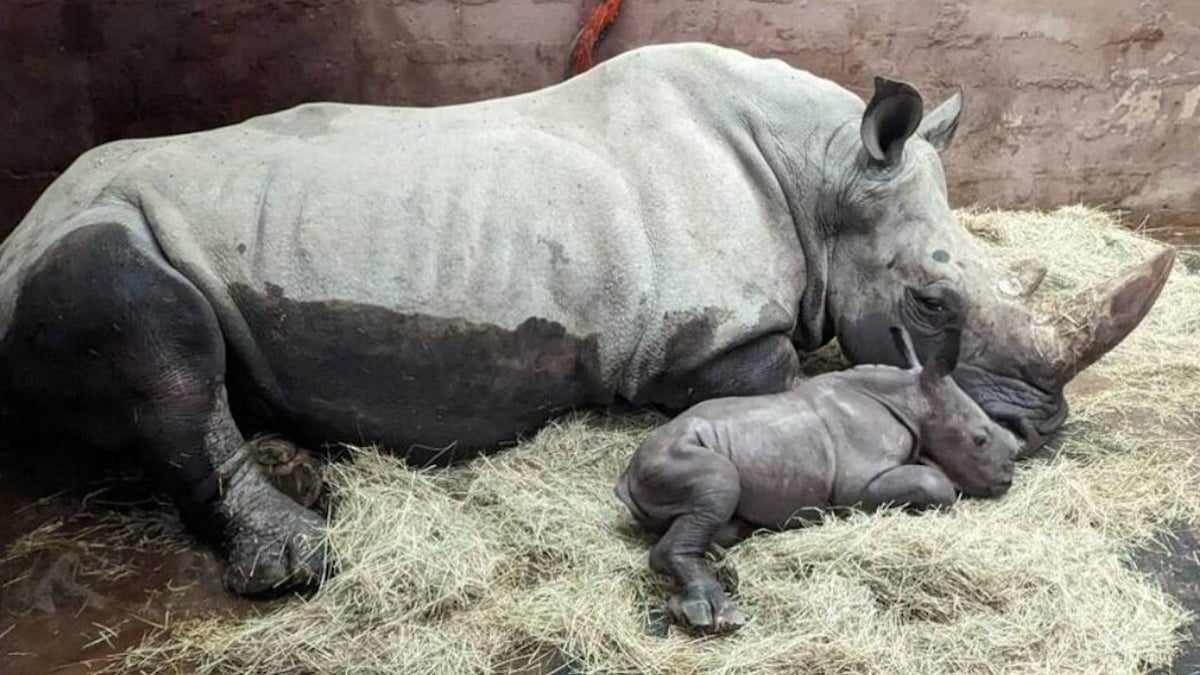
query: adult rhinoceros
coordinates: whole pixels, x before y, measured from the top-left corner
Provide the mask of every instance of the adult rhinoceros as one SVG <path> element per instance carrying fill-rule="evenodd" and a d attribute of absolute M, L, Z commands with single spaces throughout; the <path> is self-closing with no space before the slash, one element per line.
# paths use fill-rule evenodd
<path fill-rule="evenodd" d="M 1064 419 L 1063 383 L 1134 329 L 1156 298 L 1173 262 L 1169 252 L 1148 262 L 1099 295 L 1090 313 L 1093 329 L 1068 340 L 996 289 L 1003 279 L 950 212 L 938 152 L 952 140 L 962 105 L 957 94 L 923 119 L 921 96 L 908 84 L 879 78 L 869 105 L 838 85 L 774 60 L 762 60 L 716 46 L 683 44 L 636 49 L 563 83 L 527 95 L 433 109 L 311 104 L 199 134 L 111 143 L 85 153 L 45 193 L 0 251 L 0 390 L 5 428 L 61 432 L 99 448 L 136 448 L 152 473 L 170 489 L 190 526 L 220 542 L 229 560 L 227 585 L 243 594 L 312 580 L 322 567 L 318 517 L 276 491 L 245 457 L 247 419 L 309 445 L 330 441 L 377 443 L 426 461 L 446 450 L 491 446 L 534 429 L 560 410 L 619 401 L 682 408 L 705 398 L 783 391 L 797 374 L 798 355 L 836 337 L 852 360 L 903 363 L 887 330 L 900 317 L 919 330 L 944 285 L 962 294 L 971 309 L 956 380 L 991 414 L 1037 445 Z"/>

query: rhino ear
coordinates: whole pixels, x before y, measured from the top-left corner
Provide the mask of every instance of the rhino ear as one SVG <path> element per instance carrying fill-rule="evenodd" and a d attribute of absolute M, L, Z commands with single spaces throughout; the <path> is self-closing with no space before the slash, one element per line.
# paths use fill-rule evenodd
<path fill-rule="evenodd" d="M 924 118 L 918 130 L 919 135 L 941 152 L 949 147 L 957 130 L 963 107 L 963 95 L 961 85 L 955 93 Z"/>
<path fill-rule="evenodd" d="M 860 133 L 862 141 L 871 159 L 886 166 L 893 166 L 899 162 L 906 142 L 917 130 L 922 120 L 923 102 L 918 92 L 908 83 L 881 77 L 875 77 L 875 93 L 866 108 L 861 122 Z"/>

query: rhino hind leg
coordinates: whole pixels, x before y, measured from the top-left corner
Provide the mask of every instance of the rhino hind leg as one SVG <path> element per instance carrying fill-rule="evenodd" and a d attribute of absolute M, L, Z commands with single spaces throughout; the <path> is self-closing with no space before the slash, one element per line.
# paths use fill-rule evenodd
<path fill-rule="evenodd" d="M 225 585 L 241 594 L 263 593 L 316 581 L 325 568 L 321 519 L 273 487 L 255 462 L 230 413 L 225 386 L 225 344 L 214 313 L 203 294 L 169 265 L 148 239 L 135 237 L 123 225 L 99 224 L 73 231 L 44 253 L 20 289 L 10 326 L 0 345 L 0 398 L 9 417 L 3 424 L 29 423 L 67 435 L 67 439 L 98 450 L 130 450 L 136 452 L 151 479 L 171 494 L 186 524 L 194 533 L 223 549 L 228 561 Z"/>
<path fill-rule="evenodd" d="M 718 537 L 728 533 L 740 496 L 740 483 L 736 467 L 726 458 L 687 439 L 677 439 L 664 447 L 641 447 L 629 478 L 629 490 L 644 513 L 657 522 L 670 522 L 650 553 L 650 565 L 653 570 L 672 579 L 679 590 L 670 598 L 668 607 L 676 620 L 697 630 L 719 632 L 735 630 L 744 624 L 745 618 L 724 591 L 720 582 L 706 564 L 705 553 Z"/>
<path fill-rule="evenodd" d="M 714 535 L 712 543 L 722 548 L 729 548 L 743 541 L 751 536 L 758 527 L 736 516 L 734 516 L 731 520 L 723 525 Z"/>

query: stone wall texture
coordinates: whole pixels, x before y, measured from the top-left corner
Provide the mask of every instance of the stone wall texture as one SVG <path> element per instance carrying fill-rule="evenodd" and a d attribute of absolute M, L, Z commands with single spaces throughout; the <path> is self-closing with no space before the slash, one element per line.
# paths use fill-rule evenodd
<path fill-rule="evenodd" d="M 968 2 L 927 0 L 625 0 L 621 15 L 596 54 L 601 60 L 638 45 L 700 39 L 786 60 L 867 95 L 873 75 L 884 74 L 912 81 L 933 104 L 962 84 L 968 107 L 957 143 L 946 159 L 953 203 L 1006 207 L 1045 207 L 1078 202 L 1123 207 L 1152 225 L 1200 224 L 1200 0 L 1003 0 Z M 570 43 L 594 0 L 3 0 L 0 4 L 0 234 L 8 233 L 51 179 L 86 148 L 115 138 L 183 132 L 219 125 L 306 101 L 329 100 L 404 105 L 444 104 L 528 91 L 563 79 Z"/>

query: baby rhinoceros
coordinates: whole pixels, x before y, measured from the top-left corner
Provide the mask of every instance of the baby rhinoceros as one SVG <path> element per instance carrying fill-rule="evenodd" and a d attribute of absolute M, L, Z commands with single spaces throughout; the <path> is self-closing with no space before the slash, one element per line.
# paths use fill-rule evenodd
<path fill-rule="evenodd" d="M 745 620 L 705 565 L 703 556 L 711 543 L 729 546 L 756 528 L 782 529 L 799 525 L 830 506 L 872 509 L 889 503 L 918 509 L 952 504 L 960 492 L 969 496 L 999 496 L 1010 487 L 1019 440 L 992 420 L 949 377 L 956 364 L 964 317 L 960 299 L 948 292 L 935 325 L 913 325 L 916 347 L 907 329 L 892 329 L 909 361 L 909 369 L 871 364 L 815 377 L 786 392 L 770 395 L 714 399 L 698 404 L 647 436 L 618 482 L 616 494 L 643 527 L 662 536 L 649 555 L 651 568 L 674 579 L 679 589 L 668 604 L 676 620 L 698 630 L 721 631 L 738 629 Z"/>

